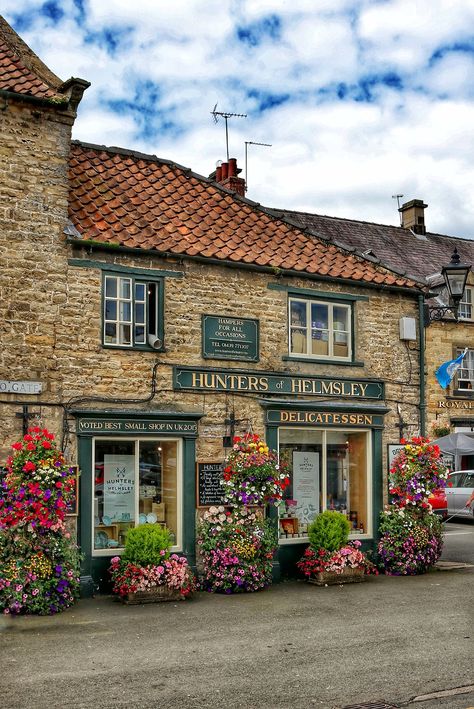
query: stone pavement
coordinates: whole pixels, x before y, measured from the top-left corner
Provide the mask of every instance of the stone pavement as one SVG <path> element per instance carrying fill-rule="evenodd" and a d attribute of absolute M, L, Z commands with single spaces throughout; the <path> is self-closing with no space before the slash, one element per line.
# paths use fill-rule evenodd
<path fill-rule="evenodd" d="M 51 618 L 25 617 L 0 619 L 0 706 L 4 709 L 69 709 L 111 709 L 126 707 L 135 709 L 300 708 L 319 707 L 331 709 L 372 702 L 423 709 L 474 707 L 474 590 L 474 568 L 438 570 L 419 577 L 370 577 L 365 583 L 319 588 L 300 581 L 285 582 L 258 593 L 229 596 L 202 594 L 187 602 L 127 607 L 106 596 L 83 600 L 67 612 Z"/>

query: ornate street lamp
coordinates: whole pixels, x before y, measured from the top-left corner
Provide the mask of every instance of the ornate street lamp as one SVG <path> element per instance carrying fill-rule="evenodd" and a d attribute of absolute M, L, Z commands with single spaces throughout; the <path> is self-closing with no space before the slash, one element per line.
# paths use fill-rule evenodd
<path fill-rule="evenodd" d="M 434 321 L 443 320 L 448 313 L 452 314 L 456 323 L 458 320 L 458 315 L 459 305 L 463 297 L 468 275 L 472 266 L 460 262 L 460 257 L 456 248 L 455 248 L 449 264 L 443 267 L 441 272 L 450 298 L 451 305 L 447 306 L 425 306 L 425 327 Z"/>

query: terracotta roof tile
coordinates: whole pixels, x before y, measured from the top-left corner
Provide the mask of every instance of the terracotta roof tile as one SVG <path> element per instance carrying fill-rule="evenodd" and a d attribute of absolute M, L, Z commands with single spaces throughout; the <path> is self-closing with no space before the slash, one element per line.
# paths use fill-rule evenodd
<path fill-rule="evenodd" d="M 228 193 L 208 180 L 172 163 L 124 150 L 88 145 L 74 141 L 71 148 L 70 169 L 70 218 L 84 239 L 92 239 L 137 248 L 253 264 L 372 283 L 413 287 L 414 283 L 408 279 L 396 276 L 380 266 L 310 235 L 248 201 Z"/>

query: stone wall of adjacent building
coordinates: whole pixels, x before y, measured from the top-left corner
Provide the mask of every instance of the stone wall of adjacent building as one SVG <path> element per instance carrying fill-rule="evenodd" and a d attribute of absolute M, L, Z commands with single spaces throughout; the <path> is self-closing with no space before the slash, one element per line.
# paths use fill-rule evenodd
<path fill-rule="evenodd" d="M 471 422 L 474 427 L 474 392 L 465 391 L 463 395 L 459 395 L 455 390 L 454 382 L 446 389 L 442 389 L 435 376 L 435 372 L 441 364 L 454 358 L 457 349 L 474 348 L 474 322 L 462 321 L 457 322 L 445 320 L 438 322 L 433 322 L 426 330 L 426 355 L 425 359 L 427 384 L 427 433 L 433 437 L 437 438 L 437 430 L 444 428 L 453 428 L 457 420 L 464 419 Z M 468 285 L 474 285 L 474 274 L 470 273 Z"/>
<path fill-rule="evenodd" d="M 0 114 L 0 381 L 40 381 L 44 383 L 44 392 L 39 396 L 21 396 L 0 391 L 0 454 L 4 460 L 8 445 L 22 432 L 21 421 L 15 416 L 22 411 L 21 403 L 45 399 L 49 402 L 60 402 L 62 388 L 57 369 L 56 346 L 63 310 L 67 300 L 67 249 L 63 232 L 67 218 L 68 189 L 67 170 L 72 117 L 53 108 L 41 108 L 32 104 L 7 101 Z M 57 431 L 61 430 L 62 407 L 41 407 L 41 413 Z M 29 409 L 40 414 L 40 407 L 36 405 Z"/>

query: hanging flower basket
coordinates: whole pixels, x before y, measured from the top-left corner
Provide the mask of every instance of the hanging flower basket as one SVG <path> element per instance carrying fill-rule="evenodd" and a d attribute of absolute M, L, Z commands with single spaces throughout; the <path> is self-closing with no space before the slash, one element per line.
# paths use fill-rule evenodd
<path fill-rule="evenodd" d="M 270 450 L 264 441 L 256 435 L 247 434 L 242 438 L 235 436 L 232 450 L 226 460 L 223 473 L 224 494 L 226 502 L 231 505 L 237 505 L 262 506 L 267 503 L 274 504 L 279 504 L 284 490 L 289 484 L 289 478 L 279 462 L 276 453 Z"/>

